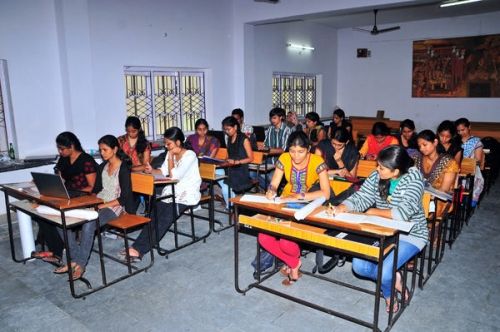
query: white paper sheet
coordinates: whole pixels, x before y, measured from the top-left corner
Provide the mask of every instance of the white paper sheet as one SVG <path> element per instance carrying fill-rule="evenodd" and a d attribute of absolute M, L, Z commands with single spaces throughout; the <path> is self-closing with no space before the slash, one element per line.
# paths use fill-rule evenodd
<path fill-rule="evenodd" d="M 98 218 L 98 212 L 94 211 L 95 210 L 83 209 L 73 209 L 75 210 L 70 210 L 66 212 L 65 213 L 66 216 L 76 218 L 88 220 L 93 220 Z M 51 208 L 47 206 L 39 205 L 36 209 L 37 212 L 42 214 L 55 215 L 60 216 L 61 212 L 58 210 Z"/>
<path fill-rule="evenodd" d="M 258 195 L 246 194 L 240 198 L 240 201 L 244 202 L 261 203 L 265 203 L 278 204 L 281 202 L 280 201 L 279 197 L 273 200 L 267 199 L 266 196 L 262 195 Z"/>
<path fill-rule="evenodd" d="M 295 212 L 294 217 L 297 220 L 302 220 L 306 218 L 313 210 L 320 206 L 325 202 L 325 198 L 323 197 L 319 197 L 310 202 L 309 204 L 299 210 Z"/>
<path fill-rule="evenodd" d="M 396 229 L 400 230 L 404 232 L 409 232 L 415 224 L 415 222 L 409 222 L 396 220 L 375 216 L 363 214 L 343 213 L 336 214 L 335 216 L 331 216 L 326 213 L 326 211 L 322 211 L 314 216 L 320 218 L 332 219 L 344 222 L 354 223 L 356 224 L 365 223 L 377 225 L 389 228 Z"/>

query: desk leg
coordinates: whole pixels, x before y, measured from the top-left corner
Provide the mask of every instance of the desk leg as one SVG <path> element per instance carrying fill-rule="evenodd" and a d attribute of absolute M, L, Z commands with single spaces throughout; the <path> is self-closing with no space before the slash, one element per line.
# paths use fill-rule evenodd
<path fill-rule="evenodd" d="M 17 263 L 19 263 L 27 261 L 29 259 L 22 259 L 20 260 L 16 258 L 15 248 L 15 244 L 14 240 L 12 222 L 12 217 L 10 207 L 9 199 L 9 195 L 5 191 L 4 194 L 6 207 L 7 219 L 9 238 L 11 254 L 12 260 Z"/>
<path fill-rule="evenodd" d="M 235 220 L 234 231 L 234 260 L 235 282 L 235 288 L 238 293 L 240 293 L 245 294 L 248 289 L 244 290 L 241 289 L 239 283 L 239 232 L 238 211 L 238 207 L 236 206 L 234 207 L 236 222 Z"/>
<path fill-rule="evenodd" d="M 398 269 L 397 264 L 398 260 L 399 238 L 399 234 L 397 234 L 395 238 L 395 243 L 393 261 L 392 277 L 391 290 L 390 309 L 394 306 L 397 301 L 395 286 L 396 278 L 396 273 Z M 389 311 L 388 320 L 388 324 L 386 330 L 390 329 L 399 317 L 404 310 L 404 299 L 405 289 L 403 289 L 402 296 L 402 302 L 399 306 L 399 310 L 395 316 L 392 310 Z M 406 285 L 403 286 L 406 287 Z"/>
<path fill-rule="evenodd" d="M 102 241 L 100 223 L 100 221 L 98 217 L 96 221 L 97 238 L 98 242 L 99 256 L 101 269 L 101 273 L 102 281 L 104 285 L 107 285 L 106 270 L 105 271 L 104 255 Z M 125 234 L 125 241 L 127 241 L 127 238 Z"/>

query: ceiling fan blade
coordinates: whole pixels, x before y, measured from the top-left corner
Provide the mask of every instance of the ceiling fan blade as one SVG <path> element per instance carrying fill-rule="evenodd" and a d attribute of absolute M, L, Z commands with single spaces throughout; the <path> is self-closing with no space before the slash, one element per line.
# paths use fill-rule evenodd
<path fill-rule="evenodd" d="M 370 33 L 372 32 L 372 30 L 364 29 L 355 27 L 351 28 L 356 31 L 358 31 Z"/>
<path fill-rule="evenodd" d="M 393 31 L 401 29 L 400 28 L 400 26 L 393 26 L 395 27 L 391 27 L 382 29 L 378 29 L 377 33 L 381 33 Z"/>

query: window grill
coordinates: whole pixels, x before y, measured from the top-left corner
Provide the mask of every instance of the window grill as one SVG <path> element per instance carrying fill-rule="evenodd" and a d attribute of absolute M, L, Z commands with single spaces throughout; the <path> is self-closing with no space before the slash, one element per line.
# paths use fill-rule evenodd
<path fill-rule="evenodd" d="M 5 111 L 3 97 L 3 89 L 1 80 L 0 82 L 0 152 L 7 152 L 9 148 L 8 141 L 7 129 L 7 125 L 5 117 Z"/>
<path fill-rule="evenodd" d="M 274 73 L 272 80 L 272 101 L 273 107 L 281 107 L 287 111 L 294 111 L 299 115 L 304 115 L 309 112 L 314 112 L 316 107 L 316 79 L 315 75 L 294 73 Z"/>
<path fill-rule="evenodd" d="M 127 116 L 136 116 L 141 120 L 146 136 L 150 139 L 157 139 L 161 138 L 165 130 L 175 125 L 185 131 L 194 131 L 194 124 L 197 119 L 206 117 L 205 99 L 204 73 L 192 71 L 152 71 L 126 71 L 125 75 L 126 89 L 126 108 Z"/>

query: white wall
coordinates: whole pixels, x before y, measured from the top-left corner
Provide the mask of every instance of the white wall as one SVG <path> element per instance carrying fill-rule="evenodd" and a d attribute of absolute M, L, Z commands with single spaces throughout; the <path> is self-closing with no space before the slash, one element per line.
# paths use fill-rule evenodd
<path fill-rule="evenodd" d="M 401 120 L 409 117 L 414 120 L 418 129 L 435 129 L 444 118 L 454 120 L 463 116 L 476 121 L 500 121 L 500 98 L 411 98 L 412 68 L 412 44 L 414 40 L 482 35 L 500 33 L 500 12 L 444 19 L 411 22 L 401 24 L 401 30 L 375 36 L 348 29 L 338 30 L 338 88 L 337 93 L 338 103 L 349 115 L 368 116 L 375 116 L 377 110 L 385 110 L 385 117 Z M 371 50 L 371 58 L 356 58 L 356 48 L 367 48 Z"/>
<path fill-rule="evenodd" d="M 191 0 L 74 0 L 70 1 L 56 0 L 6 0 L 0 2 L 0 58 L 7 60 L 11 85 L 12 101 L 15 118 L 20 156 L 55 153 L 54 137 L 61 131 L 72 130 L 79 136 L 85 148 L 96 148 L 96 139 L 105 134 L 120 134 L 124 132 L 125 108 L 124 66 L 190 67 L 207 70 L 207 117 L 212 126 L 219 128 L 221 119 L 231 111 L 233 90 L 232 63 L 232 0 L 205 1 Z"/>
<path fill-rule="evenodd" d="M 49 145 L 53 155 L 55 151 L 54 141 L 55 134 L 65 129 L 65 119 L 63 113 L 62 78 L 59 51 L 59 42 L 56 29 L 55 3 L 51 0 L 34 1 L 20 0 L 0 1 L 0 58 L 7 60 L 12 101 L 12 106 L 17 133 L 18 152 L 21 157 L 28 154 L 35 155 L 47 153 Z"/>
<path fill-rule="evenodd" d="M 248 50 L 246 59 L 245 82 L 248 86 L 246 90 L 246 116 L 249 123 L 268 123 L 268 113 L 272 105 L 272 72 L 285 72 L 304 73 L 320 75 L 319 86 L 322 91 L 318 93 L 317 108 L 317 113 L 330 114 L 336 103 L 336 57 L 337 51 L 336 30 L 322 25 L 299 22 L 248 27 L 254 29 L 253 34 L 249 33 L 245 36 L 247 40 L 245 46 Z M 315 51 L 299 51 L 285 47 L 290 42 L 302 45 L 314 46 Z"/>

